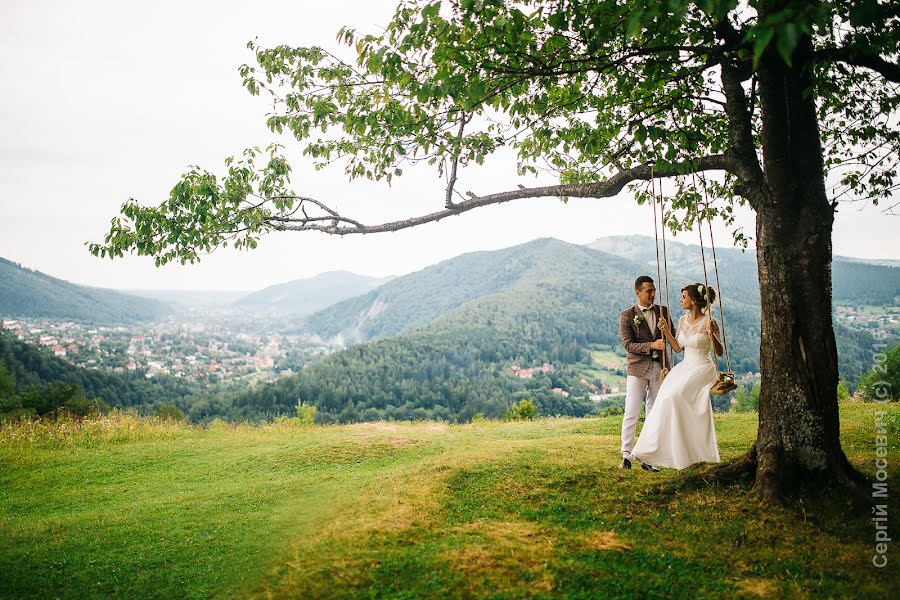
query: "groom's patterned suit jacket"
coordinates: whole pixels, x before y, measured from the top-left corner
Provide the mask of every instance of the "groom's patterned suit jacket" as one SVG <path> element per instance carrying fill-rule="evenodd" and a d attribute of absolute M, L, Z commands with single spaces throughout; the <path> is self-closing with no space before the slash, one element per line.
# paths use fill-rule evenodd
<path fill-rule="evenodd" d="M 653 317 L 649 311 L 646 318 L 642 318 L 635 324 L 636 317 L 641 314 L 640 309 L 635 304 L 620 313 L 620 336 L 624 347 L 627 353 L 627 375 L 639 377 L 645 377 L 654 362 L 662 362 L 663 366 L 667 366 L 666 359 L 663 351 L 655 351 L 657 358 L 652 358 L 653 351 L 650 347 L 651 342 L 662 338 L 661 330 L 657 327 L 654 335 L 645 319 L 653 318 L 657 324 L 662 310 L 668 322 L 670 329 L 674 331 L 668 309 L 654 304 L 651 309 Z"/>

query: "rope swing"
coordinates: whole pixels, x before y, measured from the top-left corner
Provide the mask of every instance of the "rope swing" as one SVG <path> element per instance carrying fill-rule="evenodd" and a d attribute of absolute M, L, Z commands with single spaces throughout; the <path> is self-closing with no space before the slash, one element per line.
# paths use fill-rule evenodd
<path fill-rule="evenodd" d="M 662 192 L 662 182 L 660 181 L 659 199 L 660 205 L 660 224 L 662 229 L 663 249 L 663 264 L 665 276 L 665 283 L 666 315 L 662 315 L 662 306 L 660 309 L 660 316 L 670 322 L 669 296 L 669 289 L 667 273 L 667 260 L 665 244 L 665 231 L 664 208 Z M 657 280 L 661 286 L 663 281 L 660 271 L 659 238 L 657 227 L 657 203 L 655 179 L 653 173 L 654 167 L 651 165 L 651 191 L 653 207 L 654 221 L 654 229 L 656 253 L 657 271 Z M 671 360 L 669 354 L 669 347 L 665 336 L 662 336 L 664 344 L 662 367 L 660 373 L 660 381 L 664 380 L 670 370 L 668 366 L 670 364 L 674 365 L 674 351 Z"/>
<path fill-rule="evenodd" d="M 722 323 L 722 344 L 726 360 L 727 371 L 723 372 L 719 370 L 718 358 L 715 354 L 712 333 L 708 331 L 713 352 L 712 357 L 717 373 L 717 379 L 710 391 L 712 394 L 723 395 L 736 388 L 735 377 L 731 368 L 730 359 L 727 346 L 725 330 L 724 302 L 717 267 L 711 219 L 709 211 L 709 202 L 705 179 L 701 177 L 703 188 L 704 205 L 709 229 L 713 260 L 719 297 L 720 316 Z M 702 228 L 702 218 L 699 211 L 698 202 L 693 202 L 698 229 L 704 276 L 705 289 L 708 289 L 708 279 Z M 707 300 L 706 310 L 708 318 L 712 321 L 711 310 L 711 304 Z M 697 189 L 696 174 L 692 170 L 692 178 L 695 190 Z"/>
<path fill-rule="evenodd" d="M 718 270 L 706 182 L 701 176 L 703 188 L 704 209 L 706 213 L 717 288 L 719 292 L 719 305 L 722 328 L 722 344 L 726 360 L 726 372 L 719 369 L 718 357 L 713 354 L 713 362 L 716 368 L 717 379 L 709 392 L 719 395 L 725 394 L 737 387 L 731 366 L 725 327 L 724 303 Z M 661 285 L 665 281 L 665 297 L 666 307 L 669 307 L 669 287 L 666 255 L 664 198 L 662 192 L 662 183 L 660 179 L 658 199 L 653 165 L 651 168 L 651 192 L 653 205 L 654 233 L 656 244 L 657 278 Z M 702 227 L 702 218 L 698 206 L 699 201 L 693 203 L 698 228 L 705 289 L 708 289 L 708 277 Z M 669 371 L 668 364 L 674 364 L 674 354 L 670 362 L 667 342 L 663 336 L 664 344 L 663 367 L 659 378 L 663 380 Z M 659 240 L 660 236 L 657 225 L 657 200 L 659 204 L 659 224 L 662 230 L 662 270 L 660 264 Z M 711 303 L 707 301 L 705 309 L 707 316 L 711 320 Z M 691 173 L 695 191 L 697 188 L 696 173 L 692 169 Z M 708 329 L 711 345 L 714 346 L 712 334 Z M 664 318 L 670 322 L 668 313 Z"/>

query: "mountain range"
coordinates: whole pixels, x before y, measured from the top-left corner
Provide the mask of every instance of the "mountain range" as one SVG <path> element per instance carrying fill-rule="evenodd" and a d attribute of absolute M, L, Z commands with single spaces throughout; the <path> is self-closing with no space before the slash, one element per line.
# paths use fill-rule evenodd
<path fill-rule="evenodd" d="M 633 279 L 641 273 L 657 278 L 655 239 L 644 236 L 613 236 L 601 238 L 583 247 L 552 239 L 538 240 L 523 245 L 491 252 L 477 252 L 463 255 L 391 281 L 367 294 L 340 302 L 309 316 L 300 327 L 302 331 L 348 345 L 387 337 L 429 324 L 471 301 L 516 289 L 539 289 L 539 285 L 561 287 L 589 281 L 596 293 L 614 300 L 606 312 L 609 318 L 633 301 Z M 719 295 L 725 309 L 726 325 L 734 318 L 758 330 L 759 316 L 759 290 L 755 251 L 717 247 L 715 265 L 710 250 L 706 248 L 706 278 L 699 246 L 667 241 L 666 252 L 670 302 L 676 310 L 681 287 L 688 283 L 706 281 L 716 288 L 716 264 L 721 285 Z M 900 288 L 900 268 L 835 258 L 833 265 L 833 297 L 838 303 L 883 305 L 892 303 Z M 658 283 L 657 303 L 666 303 L 665 277 Z"/>
<path fill-rule="evenodd" d="M 321 274 L 311 278 L 296 280 L 268 287 L 262 290 L 244 296 L 235 301 L 233 305 L 246 309 L 262 309 L 286 314 L 305 315 L 313 313 L 346 299 L 362 295 L 392 279 L 392 277 L 378 278 L 360 275 L 345 271 L 335 271 Z"/>
<path fill-rule="evenodd" d="M 443 418 L 466 420 L 477 412 L 498 417 L 512 400 L 528 397 L 536 400 L 543 414 L 584 414 L 591 409 L 587 389 L 578 383 L 592 368 L 591 354 L 596 351 L 619 352 L 618 313 L 633 302 L 633 280 L 639 274 L 656 274 L 654 239 L 632 236 L 601 239 L 587 247 L 546 238 L 498 251 L 467 254 L 394 280 L 363 296 L 345 301 L 310 316 L 301 327 L 305 332 L 356 344 L 305 369 L 302 374 L 242 395 L 235 402 L 240 409 L 277 414 L 300 400 L 319 406 L 321 420 Z M 741 373 L 758 370 L 760 306 L 754 253 L 725 248 L 716 252 L 726 317 L 726 332 L 732 370 Z M 834 262 L 835 298 L 853 304 L 893 304 L 900 285 L 900 268 L 838 261 Z M 842 377 L 852 382 L 868 367 L 872 346 L 871 334 L 835 323 Z M 672 305 L 684 284 L 704 280 L 699 247 L 671 242 L 666 245 Z M 555 368 L 540 384 L 513 376 L 511 366 L 534 367 L 547 363 Z M 706 264 L 710 277 L 714 277 L 712 264 Z"/>
<path fill-rule="evenodd" d="M 143 289 L 119 291 L 78 285 L 0 258 L 0 317 L 41 317 L 66 319 L 101 324 L 135 323 L 159 319 L 180 310 L 205 306 L 228 307 L 250 311 L 283 314 L 301 317 L 320 310 L 346 299 L 364 294 L 392 279 L 391 277 L 378 278 L 341 271 L 323 273 L 313 277 L 275 285 L 256 291 L 149 290 Z"/>
<path fill-rule="evenodd" d="M 157 300 L 143 298 L 113 290 L 81 286 L 24 267 L 16 263 L 0 258 L 0 316 L 13 317 L 46 317 L 105 323 L 128 323 L 155 320 L 172 313 L 172 308 L 166 304 Z"/>
<path fill-rule="evenodd" d="M 300 312 L 360 288 L 362 293 L 308 315 L 296 327 L 297 331 L 345 343 L 348 347 L 291 377 L 226 396 L 195 398 L 185 393 L 175 400 L 192 417 L 263 418 L 292 413 L 298 401 L 316 404 L 320 421 L 429 418 L 465 421 L 478 413 L 497 417 L 515 400 L 529 398 L 535 400 L 543 414 L 582 415 L 595 409 L 581 380 L 600 381 L 594 354 L 620 354 L 618 313 L 633 302 L 632 282 L 638 274 L 656 275 L 656 252 L 653 239 L 640 236 L 614 236 L 583 246 L 546 238 L 498 251 L 469 253 L 374 287 L 379 281 L 343 272 L 281 285 L 233 300 L 253 311 Z M 731 367 L 736 372 L 758 371 L 759 327 L 759 298 L 755 253 L 725 248 L 716 250 Z M 900 282 L 900 268 L 837 258 L 833 264 L 835 302 L 842 305 L 896 305 Z M 872 337 L 868 332 L 835 323 L 841 376 L 852 383 L 871 363 Z M 666 249 L 671 305 L 685 283 L 704 280 L 699 247 L 668 241 Z M 86 289 L 16 267 L 16 276 L 67 284 L 49 291 L 33 287 L 26 290 L 40 300 L 60 289 L 73 293 Z M 541 368 L 533 379 L 517 378 L 511 367 Z M 717 287 L 711 257 L 707 254 L 709 283 Z M 665 302 L 664 282 L 659 282 L 658 302 Z"/>

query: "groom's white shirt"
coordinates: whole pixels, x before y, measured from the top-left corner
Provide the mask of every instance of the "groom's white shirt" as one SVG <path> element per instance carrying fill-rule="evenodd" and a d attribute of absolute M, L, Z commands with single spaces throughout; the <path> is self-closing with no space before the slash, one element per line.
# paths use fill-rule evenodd
<path fill-rule="evenodd" d="M 637 303 L 636 305 L 639 311 L 644 312 L 644 317 L 647 322 L 651 332 L 655 337 L 656 333 L 656 329 L 655 314 L 651 311 L 648 315 L 647 312 L 651 310 L 652 306 L 648 307 L 644 307 Z"/>

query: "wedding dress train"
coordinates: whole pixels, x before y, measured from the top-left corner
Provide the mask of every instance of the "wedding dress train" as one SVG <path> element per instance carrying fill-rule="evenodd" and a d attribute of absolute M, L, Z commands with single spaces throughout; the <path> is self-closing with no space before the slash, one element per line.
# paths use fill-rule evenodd
<path fill-rule="evenodd" d="M 707 331 L 707 315 L 691 325 L 686 315 L 679 320 L 676 336 L 677 341 L 684 348 L 684 359 L 672 368 L 660 386 L 653 408 L 646 416 L 644 426 L 632 451 L 632 456 L 643 463 L 654 466 L 681 469 L 700 462 L 719 462 L 720 458 L 714 426 L 710 396 L 710 390 L 717 378 L 717 370 L 710 356 L 711 344 Z"/>

